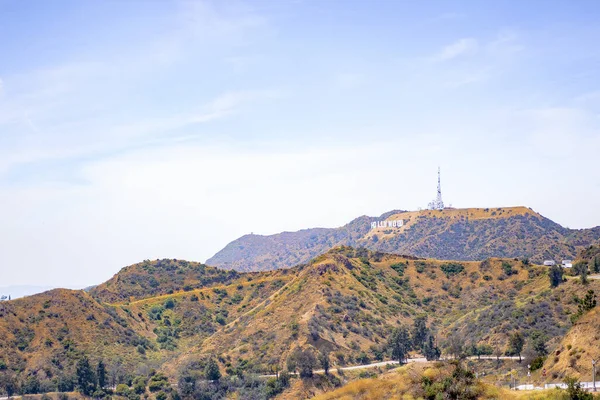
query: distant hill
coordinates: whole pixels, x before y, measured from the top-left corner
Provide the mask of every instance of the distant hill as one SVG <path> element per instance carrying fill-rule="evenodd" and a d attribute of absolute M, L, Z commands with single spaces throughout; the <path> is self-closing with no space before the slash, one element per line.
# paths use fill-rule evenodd
<path fill-rule="evenodd" d="M 213 266 L 241 271 L 255 271 L 290 267 L 307 261 L 336 246 L 345 245 L 396 254 L 404 254 L 427 258 L 462 260 L 482 260 L 490 257 L 527 258 L 539 263 L 546 259 L 574 259 L 581 249 L 600 240 L 600 227 L 577 230 L 566 228 L 525 207 L 485 208 L 408 211 L 389 211 L 378 218 L 363 216 L 340 228 L 315 228 L 266 236 L 250 234 L 233 241 L 206 262 Z M 371 228 L 371 223 L 385 221 L 386 227 Z M 403 226 L 390 227 L 388 222 L 397 222 L 402 220 Z"/>
<path fill-rule="evenodd" d="M 53 287 L 47 286 L 42 286 L 20 285 L 14 285 L 10 286 L 6 286 L 0 287 L 0 297 L 4 296 L 8 297 L 9 296 L 13 299 L 15 299 L 40 293 L 48 290 L 53 289 Z"/>

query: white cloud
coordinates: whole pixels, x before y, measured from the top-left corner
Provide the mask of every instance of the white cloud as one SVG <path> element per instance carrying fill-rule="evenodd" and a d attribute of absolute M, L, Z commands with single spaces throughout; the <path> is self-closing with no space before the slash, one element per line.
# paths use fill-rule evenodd
<path fill-rule="evenodd" d="M 478 47 L 478 41 L 473 38 L 462 38 L 453 43 L 446 46 L 436 55 L 434 57 L 434 61 L 446 61 L 451 60 L 456 58 L 470 53 L 474 53 Z"/>

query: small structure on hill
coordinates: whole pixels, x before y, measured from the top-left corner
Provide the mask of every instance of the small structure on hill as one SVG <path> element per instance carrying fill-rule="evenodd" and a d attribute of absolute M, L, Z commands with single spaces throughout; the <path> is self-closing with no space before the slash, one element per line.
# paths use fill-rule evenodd
<path fill-rule="evenodd" d="M 543 264 L 546 266 L 553 266 L 557 263 L 553 260 L 545 260 Z"/>
<path fill-rule="evenodd" d="M 572 268 L 572 260 L 562 260 L 562 267 L 565 268 Z"/>

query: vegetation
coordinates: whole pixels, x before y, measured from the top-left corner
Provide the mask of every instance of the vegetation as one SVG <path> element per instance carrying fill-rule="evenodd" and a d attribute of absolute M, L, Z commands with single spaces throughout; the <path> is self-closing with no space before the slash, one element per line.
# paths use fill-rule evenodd
<path fill-rule="evenodd" d="M 555 265 L 551 266 L 548 273 L 549 275 L 550 282 L 550 286 L 554 288 L 559 286 L 559 284 L 563 282 L 563 277 L 564 271 L 562 267 L 558 265 Z"/>
<path fill-rule="evenodd" d="M 520 258 L 539 263 L 546 259 L 574 259 L 578 251 L 600 240 L 600 231 L 592 229 L 576 230 L 565 228 L 524 207 L 512 207 L 496 209 L 450 209 L 439 211 L 425 210 L 412 212 L 394 211 L 383 214 L 379 219 L 403 219 L 404 228 L 373 232 L 369 226 L 376 218 L 360 217 L 342 227 L 333 229 L 309 229 L 266 236 L 246 235 L 230 243 L 206 262 L 210 265 L 242 271 L 253 271 L 292 267 L 300 263 L 305 263 L 336 246 L 364 247 L 374 251 L 402 254 L 411 254 L 419 257 L 454 260 L 480 260 L 491 257 Z M 514 273 L 519 272 L 511 265 L 507 272 Z"/>
<path fill-rule="evenodd" d="M 289 269 L 257 273 L 236 273 L 236 277 L 210 273 L 207 285 L 199 287 L 190 279 L 197 266 L 179 261 L 160 265 L 176 268 L 169 272 L 187 277 L 179 282 L 192 288 L 169 291 L 172 285 L 162 286 L 163 271 L 152 272 L 159 284 L 148 287 L 145 293 L 132 277 L 142 275 L 144 283 L 152 262 L 135 264 L 90 295 L 80 291 L 58 290 L 5 303 L 0 320 L 0 382 L 17 393 L 68 392 L 76 390 L 94 397 L 110 396 L 112 387 L 117 395 L 136 400 L 146 397 L 170 399 L 177 395 L 186 398 L 200 398 L 202 392 L 217 398 L 228 396 L 262 398 L 297 391 L 293 375 L 276 373 L 285 365 L 308 385 L 332 391 L 340 382 L 331 365 L 341 366 L 420 356 L 436 361 L 441 355 L 457 357 L 513 354 L 521 356 L 536 369 L 546 369 L 559 380 L 570 367 L 584 377 L 586 360 L 593 352 L 583 353 L 582 344 L 566 351 L 562 339 L 571 327 L 582 330 L 598 325 L 595 294 L 600 282 L 591 278 L 586 286 L 571 278 L 552 289 L 544 267 L 512 260 L 490 258 L 482 262 L 449 262 L 380 253 L 340 246 L 304 265 Z M 111 286 L 117 283 L 138 295 L 115 302 Z M 600 334 L 587 331 L 571 340 Z M 275 374 L 274 379 L 256 379 L 261 374 Z M 513 340 L 516 334 L 522 338 L 520 349 Z M 314 373 L 320 367 L 327 371 L 327 376 Z M 363 378 L 379 373 L 374 370 L 363 373 Z M 170 387 L 170 381 L 178 382 L 177 391 Z M 358 378 L 346 372 L 343 380 Z"/>

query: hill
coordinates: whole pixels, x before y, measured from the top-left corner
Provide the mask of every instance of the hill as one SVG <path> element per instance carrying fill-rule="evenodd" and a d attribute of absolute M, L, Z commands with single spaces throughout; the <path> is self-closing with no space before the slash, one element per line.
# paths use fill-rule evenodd
<path fill-rule="evenodd" d="M 578 230 L 565 228 L 525 207 L 485 208 L 408 211 L 390 211 L 377 218 L 363 216 L 340 228 L 315 228 L 266 236 L 258 235 L 246 235 L 233 241 L 206 262 L 221 268 L 245 271 L 285 268 L 304 263 L 336 246 L 345 245 L 396 254 L 408 254 L 425 258 L 460 260 L 482 260 L 490 257 L 527 258 L 539 263 L 546 259 L 573 259 L 581 249 L 600 240 L 600 227 Z M 385 226 L 372 228 L 370 224 L 382 221 Z M 391 222 L 396 222 L 396 226 L 389 226 Z M 400 219 L 403 224 L 398 226 Z"/>
<path fill-rule="evenodd" d="M 123 363 L 123 367 L 134 365 L 144 360 L 137 350 L 138 346 L 150 349 L 153 345 L 150 339 L 152 335 L 140 321 L 132 317 L 119 308 L 101 304 L 84 292 L 62 289 L 56 289 L 44 293 L 6 302 L 0 303 L 0 360 L 7 368 L 19 372 L 35 372 L 35 376 L 42 381 L 53 378 L 57 378 L 74 373 L 74 365 L 82 354 L 87 354 L 96 359 L 102 357 Z"/>
<path fill-rule="evenodd" d="M 454 354 L 456 338 L 461 338 L 461 352 L 470 352 L 474 346 L 505 354 L 508 350 L 509 335 L 517 331 L 521 332 L 527 347 L 540 339 L 549 351 L 556 348 L 572 326 L 570 316 L 578 312 L 575 297 L 582 298 L 589 289 L 600 292 L 600 280 L 591 280 L 586 286 L 570 278 L 557 288 L 550 288 L 546 268 L 518 260 L 493 258 L 483 261 L 446 261 L 389 254 L 348 247 L 338 247 L 305 263 L 289 269 L 248 273 L 215 269 L 201 264 L 178 260 L 145 261 L 125 268 L 108 281 L 86 292 L 57 290 L 0 304 L 0 365 L 24 381 L 36 376 L 46 387 L 56 387 L 58 376 L 72 376 L 77 361 L 85 353 L 94 363 L 103 358 L 116 382 L 128 382 L 154 368 L 170 377 L 172 383 L 182 379 L 204 379 L 207 360 L 213 358 L 223 374 L 229 376 L 270 373 L 274 368 L 284 369 L 289 355 L 298 348 L 328 353 L 331 366 L 356 365 L 389 358 L 385 345 L 392 329 L 401 324 L 411 327 L 417 317 L 425 316 L 427 325 L 445 354 Z"/>

